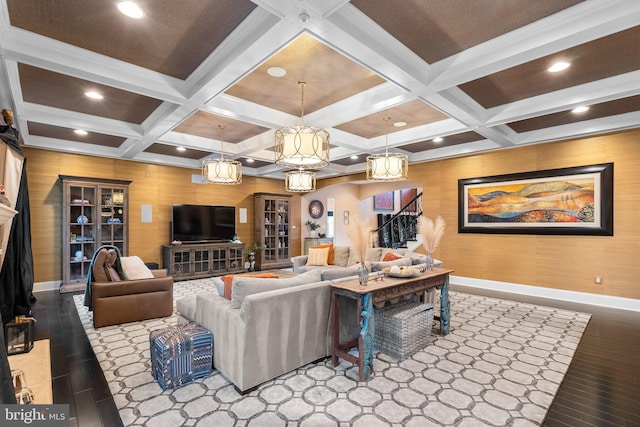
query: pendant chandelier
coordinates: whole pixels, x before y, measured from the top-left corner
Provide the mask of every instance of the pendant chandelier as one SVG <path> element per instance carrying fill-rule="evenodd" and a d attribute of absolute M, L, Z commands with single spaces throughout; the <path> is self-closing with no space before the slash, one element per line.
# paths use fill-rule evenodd
<path fill-rule="evenodd" d="M 210 183 L 229 185 L 234 185 L 242 183 L 242 164 L 238 161 L 224 159 L 224 142 L 221 136 L 221 155 L 219 159 L 204 160 L 202 168 L 202 176 L 204 180 Z M 225 125 L 218 125 L 221 135 L 226 127 Z"/>
<path fill-rule="evenodd" d="M 304 125 L 304 88 L 308 82 L 301 81 L 297 83 L 301 86 L 301 125 L 287 127 L 276 130 L 275 135 L 275 162 L 278 166 L 300 169 L 315 169 L 324 167 L 329 164 L 329 133 L 325 130 L 307 126 Z"/>
<path fill-rule="evenodd" d="M 386 182 L 393 181 L 403 181 L 408 179 L 408 156 L 403 154 L 393 153 L 388 153 L 388 133 L 385 138 L 385 154 L 376 154 L 368 156 L 366 162 L 366 178 L 370 181 Z M 382 120 L 389 121 L 390 117 L 386 117 Z"/>
<path fill-rule="evenodd" d="M 305 171 L 301 168 L 296 171 L 291 171 L 286 173 L 285 183 L 285 187 L 286 191 L 291 192 L 305 192 L 314 191 L 316 188 L 316 177 L 315 173 L 309 171 Z"/>

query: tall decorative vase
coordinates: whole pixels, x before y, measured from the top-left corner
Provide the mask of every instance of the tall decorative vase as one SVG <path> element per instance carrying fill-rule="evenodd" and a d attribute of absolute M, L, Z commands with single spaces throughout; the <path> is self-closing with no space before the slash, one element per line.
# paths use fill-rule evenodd
<path fill-rule="evenodd" d="M 367 285 L 369 277 L 369 272 L 364 262 L 361 262 L 359 271 L 358 272 L 358 277 L 360 285 L 364 285 L 363 286 Z"/>
<path fill-rule="evenodd" d="M 428 271 L 432 271 L 434 267 L 434 262 L 433 257 L 431 253 L 429 253 L 428 255 L 427 253 L 426 266 L 426 267 Z"/>
<path fill-rule="evenodd" d="M 248 254 L 248 257 L 250 265 L 248 271 L 252 272 L 255 271 L 255 253 L 252 253 Z"/>

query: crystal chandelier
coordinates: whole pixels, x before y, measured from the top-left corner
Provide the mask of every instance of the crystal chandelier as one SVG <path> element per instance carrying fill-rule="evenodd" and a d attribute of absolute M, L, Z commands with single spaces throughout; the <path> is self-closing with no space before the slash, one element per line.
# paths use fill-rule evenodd
<path fill-rule="evenodd" d="M 224 159 L 224 142 L 221 137 L 221 155 L 219 159 L 215 159 L 204 160 L 202 168 L 202 176 L 204 180 L 210 183 L 229 185 L 234 185 L 242 183 L 242 164 L 238 161 Z M 225 125 L 218 125 L 221 135 L 226 127 Z"/>
<path fill-rule="evenodd" d="M 385 138 L 385 154 L 376 154 L 368 156 L 366 160 L 366 176 L 367 180 L 372 181 L 386 182 L 391 181 L 402 181 L 408 179 L 408 156 L 401 154 L 388 152 L 388 133 Z M 386 117 L 382 120 L 389 121 L 390 117 Z"/>
<path fill-rule="evenodd" d="M 316 177 L 315 173 L 309 171 L 305 171 L 301 168 L 296 171 L 291 171 L 286 173 L 285 183 L 285 187 L 286 191 L 293 192 L 305 192 L 314 191 L 316 188 Z"/>
<path fill-rule="evenodd" d="M 304 125 L 304 88 L 308 82 L 301 81 L 297 83 L 301 86 L 301 125 L 287 127 L 276 130 L 275 135 L 275 162 L 278 166 L 300 169 L 315 169 L 324 167 L 329 164 L 329 133 L 325 130 L 307 126 Z"/>

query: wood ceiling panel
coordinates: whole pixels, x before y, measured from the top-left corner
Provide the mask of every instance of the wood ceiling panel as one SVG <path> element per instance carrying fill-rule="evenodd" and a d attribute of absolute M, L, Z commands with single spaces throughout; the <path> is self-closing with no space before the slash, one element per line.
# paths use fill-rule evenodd
<path fill-rule="evenodd" d="M 363 154 L 358 155 L 356 159 L 351 159 L 351 157 L 349 156 L 339 159 L 335 160 L 331 159 L 331 163 L 338 164 L 344 166 L 350 166 L 366 162 L 366 159 L 370 154 L 365 153 Z"/>
<path fill-rule="evenodd" d="M 73 129 L 28 121 L 28 127 L 30 135 L 45 137 L 91 144 L 116 148 L 122 145 L 125 140 L 125 138 L 93 132 L 88 132 L 88 134 L 83 136 L 76 134 Z"/>
<path fill-rule="evenodd" d="M 252 72 L 226 91 L 227 94 L 297 116 L 301 116 L 301 89 L 297 82 L 304 81 L 308 83 L 304 89 L 304 110 L 307 114 L 376 86 L 384 82 L 382 78 L 320 42 L 310 35 L 303 34 Z M 271 77 L 266 71 L 271 67 L 280 67 L 288 71 L 284 77 Z"/>
<path fill-rule="evenodd" d="M 404 0 L 400 3 L 386 0 L 354 0 L 350 2 L 388 32 L 428 63 L 433 63 L 481 43 L 558 12 L 579 3 L 584 0 L 520 0 L 498 1 L 476 0 Z"/>
<path fill-rule="evenodd" d="M 264 127 L 232 119 L 203 111 L 198 111 L 173 129 L 174 131 L 218 140 L 222 138 L 224 142 L 237 143 L 263 133 L 269 129 Z M 218 128 L 218 124 L 226 126 L 223 132 Z"/>
<path fill-rule="evenodd" d="M 249 162 L 250 158 L 245 157 L 234 159 L 241 162 L 243 166 L 254 168 L 257 168 L 273 164 L 273 162 L 269 162 L 252 159 Z"/>
<path fill-rule="evenodd" d="M 67 43 L 181 79 L 188 77 L 207 56 L 249 15 L 256 5 L 248 0 L 218 0 L 214 1 L 194 0 L 179 2 L 164 0 L 137 0 L 139 5 L 145 13 L 145 17 L 139 20 L 128 18 L 117 10 L 116 1 L 94 0 L 67 0 L 54 2 L 39 0 L 7 0 L 11 25 Z"/>
<path fill-rule="evenodd" d="M 105 117 L 130 123 L 141 124 L 162 102 L 156 99 L 136 94 L 111 87 L 57 73 L 23 64 L 18 64 L 22 94 L 25 101 L 92 115 Z M 84 95 L 87 90 L 95 90 L 104 96 L 104 100 L 93 100 Z"/>
<path fill-rule="evenodd" d="M 489 108 L 527 98 L 633 71 L 640 69 L 640 25 L 632 28 L 530 62 L 464 84 L 459 87 L 484 107 Z M 567 70 L 552 74 L 546 70 L 554 63 L 561 60 L 572 63 Z"/>
<path fill-rule="evenodd" d="M 357 135 L 366 138 L 371 138 L 403 130 L 446 119 L 448 116 L 433 108 L 420 100 L 413 100 L 400 105 L 395 106 L 355 120 L 336 126 L 337 129 Z M 395 123 L 400 121 L 407 122 L 406 126 L 400 128 L 391 126 Z M 384 117 L 389 117 L 391 121 L 385 122 Z"/>
<path fill-rule="evenodd" d="M 165 144 L 155 143 L 145 149 L 144 152 L 164 155 L 197 160 L 211 155 L 211 152 L 204 151 L 193 149 L 187 149 L 184 151 L 178 151 L 176 146 L 169 145 Z"/>
<path fill-rule="evenodd" d="M 472 131 L 462 133 L 443 137 L 443 142 L 437 143 L 432 140 L 422 141 L 398 147 L 399 148 L 407 151 L 413 153 L 439 148 L 487 139 L 484 136 Z"/>
<path fill-rule="evenodd" d="M 519 133 L 582 121 L 605 117 L 637 111 L 640 111 L 640 95 L 597 104 L 591 105 L 588 111 L 581 113 L 574 113 L 570 111 L 566 111 L 550 114 L 510 123 L 507 125 L 515 131 Z"/>

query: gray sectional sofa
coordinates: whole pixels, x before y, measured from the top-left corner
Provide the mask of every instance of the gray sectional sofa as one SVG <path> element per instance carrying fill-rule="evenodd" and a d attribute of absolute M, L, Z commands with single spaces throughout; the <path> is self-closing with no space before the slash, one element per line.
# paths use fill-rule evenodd
<path fill-rule="evenodd" d="M 403 266 L 408 266 L 426 263 L 427 256 L 417 253 L 404 248 L 390 249 L 392 248 L 368 248 L 365 254 L 365 261 L 368 269 L 372 272 L 382 271 L 383 269 L 394 265 Z M 318 265 L 308 265 L 308 255 L 297 256 L 292 258 L 293 267 L 293 271 L 300 273 L 315 270 L 326 271 L 330 270 L 347 268 L 352 270 L 353 274 L 357 274 L 357 262 L 359 257 L 355 253 L 349 246 L 334 246 L 334 264 L 320 266 Z M 382 261 L 387 253 L 393 253 L 403 257 L 392 261 Z M 435 267 L 441 267 L 442 262 L 438 260 L 434 260 Z"/>
<path fill-rule="evenodd" d="M 271 278 L 258 278 L 239 275 L 233 278 L 231 300 L 224 298 L 224 285 L 220 278 L 212 278 L 212 289 L 210 293 L 188 296 L 177 301 L 178 323 L 194 321 L 211 331 L 214 340 L 213 353 L 214 365 L 235 387 L 240 394 L 248 392 L 265 382 L 314 361 L 331 356 L 331 283 L 352 279 L 357 276 L 359 265 L 341 261 L 337 255 L 335 265 L 328 268 L 311 268 L 292 277 Z M 340 302 L 340 341 L 345 342 L 357 337 L 360 329 L 354 299 L 343 298 Z M 365 261 L 372 273 L 392 264 L 376 261 Z M 408 253 L 404 258 L 393 262 L 411 266 L 412 253 Z M 371 256 L 380 260 L 379 251 L 373 250 Z M 351 254 L 347 246 L 343 254 Z"/>
<path fill-rule="evenodd" d="M 231 300 L 226 300 L 216 289 L 210 293 L 186 297 L 177 301 L 178 322 L 194 321 L 211 331 L 214 339 L 214 366 L 233 384 L 239 393 L 244 394 L 264 382 L 316 360 L 330 356 L 331 330 L 330 318 L 331 280 L 322 280 L 322 271 L 316 270 L 288 278 L 268 279 L 237 276 L 233 280 Z M 355 309 L 346 302 L 341 309 L 341 337 L 348 340 L 358 335 Z M 333 276 L 337 280 L 344 280 L 344 276 L 339 278 L 336 271 Z M 356 325 L 349 328 L 342 329 L 342 325 Z M 348 274 L 346 269 L 341 273 Z"/>

